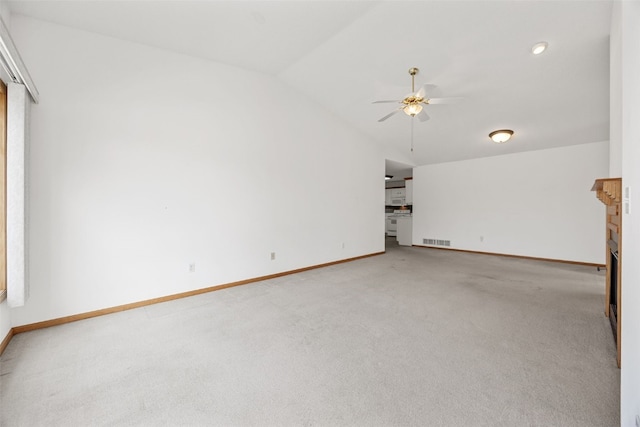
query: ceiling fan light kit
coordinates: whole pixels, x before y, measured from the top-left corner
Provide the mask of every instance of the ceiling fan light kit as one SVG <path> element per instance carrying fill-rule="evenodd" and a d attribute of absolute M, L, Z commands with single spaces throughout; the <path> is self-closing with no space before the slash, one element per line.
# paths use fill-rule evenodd
<path fill-rule="evenodd" d="M 502 129 L 500 130 L 496 130 L 490 133 L 489 136 L 492 140 L 494 142 L 498 144 L 506 143 L 512 136 L 514 132 L 513 130 L 506 129 Z"/>
<path fill-rule="evenodd" d="M 403 108 L 404 113 L 413 117 L 417 114 L 418 114 L 422 111 L 423 107 L 416 102 L 409 104 Z"/>

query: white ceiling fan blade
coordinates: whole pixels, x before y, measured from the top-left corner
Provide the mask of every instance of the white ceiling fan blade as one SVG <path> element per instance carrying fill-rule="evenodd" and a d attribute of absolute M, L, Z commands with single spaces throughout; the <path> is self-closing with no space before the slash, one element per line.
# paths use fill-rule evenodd
<path fill-rule="evenodd" d="M 378 101 L 374 101 L 373 104 L 380 103 L 398 103 L 402 101 L 396 100 L 380 100 Z"/>
<path fill-rule="evenodd" d="M 378 122 L 381 122 L 396 114 L 402 110 L 402 108 L 398 108 L 400 109 L 395 110 L 378 120 Z"/>
<path fill-rule="evenodd" d="M 432 98 L 428 99 L 428 104 L 451 104 L 456 103 L 463 99 L 462 97 L 449 97 L 445 98 Z"/>
<path fill-rule="evenodd" d="M 416 116 L 422 122 L 424 122 L 430 119 L 430 117 L 423 108 Z"/>
<path fill-rule="evenodd" d="M 436 86 L 431 84 L 424 84 L 415 95 L 416 97 L 425 98 L 427 93 L 431 91 L 436 88 Z"/>

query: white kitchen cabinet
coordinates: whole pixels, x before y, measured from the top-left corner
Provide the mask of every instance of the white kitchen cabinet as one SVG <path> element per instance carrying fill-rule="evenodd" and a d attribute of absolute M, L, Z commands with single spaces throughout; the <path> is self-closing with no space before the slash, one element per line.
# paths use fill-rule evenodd
<path fill-rule="evenodd" d="M 402 217 L 397 217 L 397 229 L 396 233 L 398 244 L 404 246 L 412 246 L 412 216 L 406 216 Z"/>
<path fill-rule="evenodd" d="M 406 180 L 405 183 L 405 202 L 408 206 L 413 204 L 413 180 Z"/>

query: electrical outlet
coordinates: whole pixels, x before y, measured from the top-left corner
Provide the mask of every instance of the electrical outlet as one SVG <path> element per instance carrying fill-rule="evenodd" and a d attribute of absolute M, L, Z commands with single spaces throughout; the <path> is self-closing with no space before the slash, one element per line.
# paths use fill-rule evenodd
<path fill-rule="evenodd" d="M 484 240 L 484 236 L 480 236 L 480 242 L 483 242 Z"/>
<path fill-rule="evenodd" d="M 342 246 L 343 250 L 345 248 L 345 244 L 343 241 Z"/>
<path fill-rule="evenodd" d="M 623 197 L 623 205 L 624 213 L 628 215 L 631 214 L 631 203 L 630 196 L 631 192 L 629 186 L 628 186 L 624 188 Z"/>
<path fill-rule="evenodd" d="M 195 263 L 190 263 L 189 266 L 189 271 L 193 273 L 194 271 L 195 273 L 195 267 L 196 269 Z"/>
<path fill-rule="evenodd" d="M 275 252 L 271 252 L 270 256 L 271 260 L 275 260 L 276 258 L 276 254 Z"/>

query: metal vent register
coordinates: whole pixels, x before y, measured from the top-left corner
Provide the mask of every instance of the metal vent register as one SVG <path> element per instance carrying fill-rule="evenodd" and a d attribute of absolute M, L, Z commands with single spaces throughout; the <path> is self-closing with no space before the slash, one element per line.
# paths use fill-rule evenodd
<path fill-rule="evenodd" d="M 449 240 L 429 239 L 424 238 L 423 240 L 423 244 L 428 245 L 442 246 L 449 247 L 451 246 L 451 241 Z"/>

